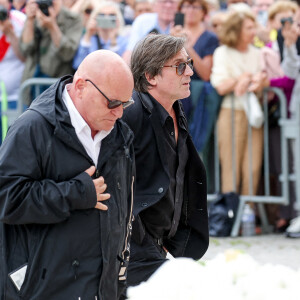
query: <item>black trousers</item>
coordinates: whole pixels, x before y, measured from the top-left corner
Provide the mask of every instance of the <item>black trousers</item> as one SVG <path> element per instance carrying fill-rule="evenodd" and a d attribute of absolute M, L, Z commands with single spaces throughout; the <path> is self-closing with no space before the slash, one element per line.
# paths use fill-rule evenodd
<path fill-rule="evenodd" d="M 165 262 L 167 261 L 166 257 L 166 253 L 162 246 L 154 239 L 150 235 L 146 233 L 145 237 L 142 244 L 137 244 L 132 239 L 130 246 L 130 258 L 129 265 L 127 269 L 127 287 L 139 285 L 142 282 L 148 280 L 151 275 Z M 120 299 L 126 299 L 125 295 L 123 294 Z"/>

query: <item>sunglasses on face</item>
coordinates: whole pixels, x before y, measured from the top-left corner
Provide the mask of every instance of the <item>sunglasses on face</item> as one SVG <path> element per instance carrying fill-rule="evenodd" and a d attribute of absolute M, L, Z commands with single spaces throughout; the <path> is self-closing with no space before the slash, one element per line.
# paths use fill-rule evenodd
<path fill-rule="evenodd" d="M 166 65 L 162 67 L 169 67 L 176 68 L 176 74 L 180 76 L 184 74 L 185 71 L 187 66 L 189 66 L 193 71 L 193 61 L 192 59 L 188 59 L 186 62 L 182 62 L 177 65 Z"/>
<path fill-rule="evenodd" d="M 128 101 L 124 102 L 123 102 L 119 100 L 111 100 L 95 85 L 91 80 L 87 79 L 84 81 L 90 82 L 102 95 L 108 102 L 107 107 L 110 109 L 114 109 L 122 105 L 123 109 L 124 109 L 128 107 L 134 103 L 134 101 L 131 97 Z"/>

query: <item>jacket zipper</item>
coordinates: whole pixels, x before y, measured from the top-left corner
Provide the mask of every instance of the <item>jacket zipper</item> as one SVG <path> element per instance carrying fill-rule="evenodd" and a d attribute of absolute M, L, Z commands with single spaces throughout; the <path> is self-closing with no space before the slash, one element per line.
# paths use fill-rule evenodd
<path fill-rule="evenodd" d="M 129 253 L 128 241 L 129 235 L 131 235 L 132 228 L 133 214 L 133 192 L 134 176 L 132 177 L 131 190 L 131 202 L 130 213 L 128 222 L 127 227 L 127 232 L 125 240 L 124 249 L 122 252 L 122 257 L 123 261 L 125 260 L 125 252 L 127 249 Z M 129 260 L 129 254 L 128 257 L 126 259 Z"/>

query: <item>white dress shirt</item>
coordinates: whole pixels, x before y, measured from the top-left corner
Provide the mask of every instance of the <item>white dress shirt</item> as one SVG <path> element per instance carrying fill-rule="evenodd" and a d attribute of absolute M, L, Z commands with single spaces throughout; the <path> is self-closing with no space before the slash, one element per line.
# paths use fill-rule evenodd
<path fill-rule="evenodd" d="M 76 108 L 68 93 L 67 88 L 67 84 L 63 92 L 62 98 L 68 110 L 70 116 L 71 122 L 76 132 L 78 138 L 84 147 L 87 153 L 92 159 L 96 167 L 97 166 L 98 158 L 100 153 L 101 145 L 102 140 L 110 133 L 113 127 L 108 131 L 103 130 L 98 132 L 93 139 L 91 133 L 91 129 L 82 117 Z"/>

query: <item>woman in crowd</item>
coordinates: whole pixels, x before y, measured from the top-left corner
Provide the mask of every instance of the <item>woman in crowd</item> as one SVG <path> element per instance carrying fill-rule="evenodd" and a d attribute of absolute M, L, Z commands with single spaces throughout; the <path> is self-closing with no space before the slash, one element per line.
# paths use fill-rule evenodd
<path fill-rule="evenodd" d="M 80 43 L 79 47 L 73 61 L 73 68 L 76 70 L 83 59 L 90 53 L 96 50 L 101 49 L 105 49 L 110 50 L 122 56 L 127 44 L 128 37 L 121 34 L 122 30 L 124 26 L 124 21 L 118 4 L 114 2 L 110 1 L 103 1 L 96 7 L 94 9 L 90 17 L 86 27 L 86 31 L 82 37 Z"/>
<path fill-rule="evenodd" d="M 179 26 L 175 26 L 171 32 L 174 35 L 186 35 L 186 41 L 185 48 L 194 62 L 194 74 L 192 79 L 200 79 L 205 81 L 209 81 L 212 67 L 212 56 L 214 51 L 218 45 L 218 37 L 212 32 L 207 30 L 204 21 L 206 15 L 208 11 L 208 6 L 204 0 L 181 0 L 179 4 L 179 11 L 184 14 L 184 27 Z"/>
<path fill-rule="evenodd" d="M 251 11 L 244 11 L 234 11 L 229 13 L 223 24 L 220 36 L 220 40 L 223 45 L 216 49 L 213 56 L 213 65 L 211 78 L 211 82 L 220 95 L 224 96 L 219 115 L 218 124 L 219 147 L 221 170 L 221 184 L 223 193 L 233 191 L 236 186 L 236 193 L 243 194 L 256 194 L 259 180 L 262 163 L 263 145 L 263 128 L 252 128 L 252 167 L 251 171 L 253 180 L 251 188 L 249 185 L 249 163 L 248 140 L 248 122 L 244 107 L 244 101 L 247 101 L 247 92 L 253 92 L 255 93 L 260 91 L 266 83 L 266 75 L 262 70 L 260 50 L 251 45 L 256 33 L 256 24 L 255 17 Z M 232 111 L 232 102 L 234 111 L 234 131 L 235 149 L 232 148 L 232 133 L 231 129 Z M 232 153 L 234 149 L 235 153 L 235 182 L 233 182 L 233 171 Z"/>

